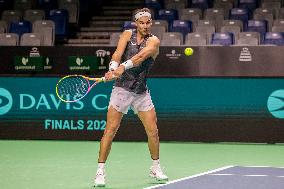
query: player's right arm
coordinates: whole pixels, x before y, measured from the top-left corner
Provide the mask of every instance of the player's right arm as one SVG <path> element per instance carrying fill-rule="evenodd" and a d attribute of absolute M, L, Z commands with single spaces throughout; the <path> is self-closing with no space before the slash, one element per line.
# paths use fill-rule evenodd
<path fill-rule="evenodd" d="M 118 42 L 117 47 L 115 51 L 112 56 L 112 58 L 110 64 L 110 70 L 105 75 L 106 80 L 110 80 L 114 78 L 113 77 L 112 71 L 116 69 L 119 65 L 121 61 L 122 56 L 124 52 L 128 42 L 130 40 L 132 32 L 131 30 L 125 30 L 120 36 L 120 38 Z"/>

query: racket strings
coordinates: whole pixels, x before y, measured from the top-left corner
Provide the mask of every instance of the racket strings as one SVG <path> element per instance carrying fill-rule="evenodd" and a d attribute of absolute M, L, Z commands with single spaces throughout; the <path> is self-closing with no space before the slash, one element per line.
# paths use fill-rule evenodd
<path fill-rule="evenodd" d="M 84 78 L 79 76 L 71 76 L 73 77 L 69 77 L 62 79 L 62 81 L 58 83 L 57 90 L 58 88 L 58 95 L 63 99 L 66 101 L 75 101 L 85 96 L 89 90 L 90 86 L 90 85 L 87 79 Z"/>

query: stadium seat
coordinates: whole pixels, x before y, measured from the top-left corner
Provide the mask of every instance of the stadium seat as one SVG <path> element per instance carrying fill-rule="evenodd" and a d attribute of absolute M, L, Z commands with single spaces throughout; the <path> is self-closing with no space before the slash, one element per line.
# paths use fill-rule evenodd
<path fill-rule="evenodd" d="M 277 18 L 278 19 L 284 19 L 284 8 L 281 8 L 278 13 Z"/>
<path fill-rule="evenodd" d="M 14 10 L 19 10 L 23 12 L 28 9 L 33 9 L 31 8 L 35 7 L 35 3 L 34 0 L 14 0 Z"/>
<path fill-rule="evenodd" d="M 32 23 L 37 20 L 44 20 L 45 18 L 45 14 L 43 10 L 27 9 L 29 10 L 25 10 L 23 18 L 24 18 L 24 20 L 30 21 Z"/>
<path fill-rule="evenodd" d="M 241 20 L 243 22 L 244 26 L 245 26 L 249 18 L 249 16 L 248 9 L 238 8 L 233 8 L 232 10 L 231 8 L 230 15 L 230 20 Z"/>
<path fill-rule="evenodd" d="M 242 33 L 243 29 L 243 24 L 241 20 L 224 20 L 222 24 L 222 26 L 236 26 L 240 27 L 240 30 Z"/>
<path fill-rule="evenodd" d="M 256 46 L 260 44 L 260 34 L 257 32 L 241 32 L 239 35 L 239 37 L 237 41 L 237 45 L 254 46 Z"/>
<path fill-rule="evenodd" d="M 239 34 L 241 31 L 240 27 L 238 26 L 222 26 L 221 28 L 221 32 L 228 32 L 233 34 L 235 39 L 238 39 L 239 35 Z"/>
<path fill-rule="evenodd" d="M 255 9 L 255 10 L 253 14 L 253 19 L 258 20 L 266 20 L 268 24 L 268 31 L 271 31 L 273 21 L 275 16 L 274 14 L 274 10 L 271 8 L 259 8 Z"/>
<path fill-rule="evenodd" d="M 281 20 L 274 20 L 272 28 L 272 32 L 284 32 L 284 19 L 279 19 Z"/>
<path fill-rule="evenodd" d="M 22 19 L 22 15 L 21 11 L 15 10 L 4 10 L 2 13 L 1 20 L 3 20 L 7 22 L 8 25 L 11 22 L 16 21 L 20 21 Z"/>
<path fill-rule="evenodd" d="M 53 21 L 55 25 L 55 36 L 59 39 L 63 39 L 67 37 L 68 33 L 68 20 L 69 16 L 68 15 L 68 11 L 64 9 L 53 9 L 55 10 L 50 10 L 48 19 Z"/>
<path fill-rule="evenodd" d="M 206 9 L 204 12 L 204 19 L 209 20 L 224 20 L 225 16 L 224 18 L 224 9 L 220 8 L 208 8 L 210 9 Z"/>
<path fill-rule="evenodd" d="M 174 20 L 170 27 L 170 32 L 179 32 L 183 34 L 184 37 L 186 34 L 191 32 L 192 30 L 192 22 L 190 21 Z"/>
<path fill-rule="evenodd" d="M 215 2 L 214 0 L 214 4 L 213 8 L 222 8 L 224 11 L 224 15 L 225 19 L 228 19 L 229 18 L 229 14 L 230 10 L 234 7 L 234 3 L 229 0 L 216 0 Z"/>
<path fill-rule="evenodd" d="M 169 27 L 168 26 L 168 22 L 165 20 L 153 20 L 152 23 L 152 27 L 163 27 L 167 33 Z"/>
<path fill-rule="evenodd" d="M 267 32 L 266 34 L 265 32 L 263 44 L 281 45 L 284 45 L 284 37 L 283 33 L 279 32 Z"/>
<path fill-rule="evenodd" d="M 38 2 L 38 8 L 44 10 L 47 16 L 48 15 L 49 15 L 50 10 L 57 9 L 58 7 L 57 0 L 37 0 Z"/>
<path fill-rule="evenodd" d="M 202 10 L 204 10 L 208 8 L 209 6 L 208 1 L 206 0 L 192 0 L 191 3 L 191 8 L 198 8 Z"/>
<path fill-rule="evenodd" d="M 123 28 L 123 30 L 133 29 L 137 29 L 136 28 L 135 22 L 131 21 L 124 21 Z"/>
<path fill-rule="evenodd" d="M 195 32 L 193 33 L 188 33 L 186 36 L 185 41 L 185 45 L 192 46 L 206 46 L 207 44 L 207 38 L 206 34 L 204 34 Z"/>
<path fill-rule="evenodd" d="M 180 14 L 179 13 L 179 18 L 180 20 L 191 21 L 192 23 L 192 30 L 195 31 L 195 27 L 197 26 L 198 22 L 202 17 L 202 13 L 201 9 L 195 8 L 185 8 L 187 9 L 183 9 L 179 12 Z"/>
<path fill-rule="evenodd" d="M 53 46 L 55 42 L 55 25 L 53 21 L 49 20 L 38 20 L 33 23 L 33 33 L 41 33 L 43 36 L 43 46 Z"/>
<path fill-rule="evenodd" d="M 165 20 L 153 20 L 152 22 L 151 33 L 158 37 L 160 39 L 162 38 L 162 34 L 168 31 L 168 22 Z"/>
<path fill-rule="evenodd" d="M 215 24 L 216 28 L 220 28 L 225 17 L 224 16 L 224 10 L 221 8 L 209 8 L 204 11 L 204 19 L 207 20 L 214 20 L 215 22 Z"/>
<path fill-rule="evenodd" d="M 174 21 L 172 20 L 177 20 L 178 16 L 177 14 L 177 10 L 171 9 L 167 10 L 169 9 L 162 9 L 158 11 L 158 18 L 156 19 L 162 20 L 166 20 L 169 22 L 167 23 L 171 23 Z"/>
<path fill-rule="evenodd" d="M 7 26 L 8 28 L 6 21 L 0 20 L 0 33 L 6 33 L 7 31 Z"/>
<path fill-rule="evenodd" d="M 234 38 L 232 33 L 224 32 L 220 33 L 213 33 L 212 36 L 211 44 L 214 45 L 219 45 L 226 46 L 233 45 L 234 43 Z"/>
<path fill-rule="evenodd" d="M 195 33 L 196 32 L 207 34 L 209 40 L 210 38 L 211 40 L 212 33 L 216 32 L 216 26 L 215 26 L 216 24 L 214 20 L 199 20 L 197 25 Z"/>
<path fill-rule="evenodd" d="M 178 12 L 183 9 L 187 8 L 187 0 L 165 0 L 164 6 L 165 4 L 165 9 L 174 9 L 178 11 Z"/>
<path fill-rule="evenodd" d="M 117 44 L 119 40 L 121 33 L 122 32 L 112 32 L 110 35 L 110 46 L 117 46 Z"/>
<path fill-rule="evenodd" d="M 246 8 L 251 11 L 252 11 L 258 7 L 258 0 L 238 0 L 238 7 L 241 8 Z"/>
<path fill-rule="evenodd" d="M 59 0 L 59 9 L 65 9 L 67 10 L 69 14 L 69 19 L 68 17 L 69 23 L 75 24 L 78 24 L 79 18 L 79 14 L 80 4 L 79 0 Z"/>
<path fill-rule="evenodd" d="M 251 32 L 259 32 L 261 37 L 260 40 L 261 42 L 263 39 L 264 34 L 267 32 L 267 21 L 263 20 L 249 20 L 248 22 L 247 29 L 244 31 Z"/>
<path fill-rule="evenodd" d="M 41 34 L 39 33 L 25 33 L 21 36 L 20 41 L 20 46 L 39 46 L 43 45 L 43 38 Z"/>
<path fill-rule="evenodd" d="M 162 38 L 163 33 L 167 32 L 164 27 L 160 26 L 152 26 L 151 29 L 151 33 L 156 36 L 160 39 Z"/>
<path fill-rule="evenodd" d="M 183 44 L 183 35 L 181 33 L 177 32 L 165 32 L 162 36 L 161 42 L 161 46 L 179 46 Z"/>
<path fill-rule="evenodd" d="M 16 22 L 11 22 L 9 28 L 9 33 L 14 33 L 18 34 L 18 35 L 20 38 L 22 34 L 26 33 L 30 33 L 32 30 L 32 24 L 28 21 L 14 21 Z"/>
<path fill-rule="evenodd" d="M 263 2 L 262 0 L 261 7 L 264 8 L 272 8 L 276 10 L 281 8 L 281 1 L 275 2 L 270 2 L 272 1 Z"/>
<path fill-rule="evenodd" d="M 162 5 L 159 0 L 145 0 L 145 7 L 150 8 L 156 11 L 160 10 L 160 8 L 161 10 L 163 6 Z"/>
<path fill-rule="evenodd" d="M 0 46 L 17 46 L 19 42 L 19 36 L 15 33 L 0 33 Z"/>

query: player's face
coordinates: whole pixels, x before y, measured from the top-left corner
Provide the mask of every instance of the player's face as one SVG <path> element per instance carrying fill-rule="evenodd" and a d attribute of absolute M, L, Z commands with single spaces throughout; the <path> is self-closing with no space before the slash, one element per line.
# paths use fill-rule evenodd
<path fill-rule="evenodd" d="M 148 34 L 150 32 L 150 28 L 152 24 L 152 20 L 148 17 L 146 16 L 144 16 L 140 18 L 136 21 L 137 29 L 137 31 L 142 35 L 144 36 Z"/>

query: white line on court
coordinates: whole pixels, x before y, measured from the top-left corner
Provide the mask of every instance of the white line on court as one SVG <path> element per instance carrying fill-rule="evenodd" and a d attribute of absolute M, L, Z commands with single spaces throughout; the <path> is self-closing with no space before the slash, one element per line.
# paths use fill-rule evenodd
<path fill-rule="evenodd" d="M 233 176 L 235 174 L 210 174 L 208 175 L 219 176 Z"/>
<path fill-rule="evenodd" d="M 240 176 L 253 177 L 265 177 L 270 175 L 242 175 Z"/>
<path fill-rule="evenodd" d="M 212 173 L 226 169 L 234 167 L 235 166 L 227 166 L 223 167 L 209 171 L 202 173 L 194 175 L 187 177 L 182 178 L 175 180 L 171 180 L 173 181 L 168 182 L 165 184 L 160 184 L 153 186 L 145 188 L 143 189 L 152 189 L 167 185 L 181 181 L 185 180 L 190 179 L 204 175 Z"/>

